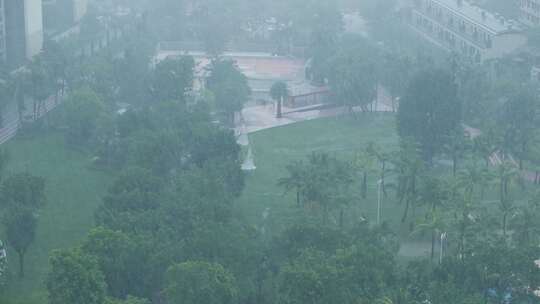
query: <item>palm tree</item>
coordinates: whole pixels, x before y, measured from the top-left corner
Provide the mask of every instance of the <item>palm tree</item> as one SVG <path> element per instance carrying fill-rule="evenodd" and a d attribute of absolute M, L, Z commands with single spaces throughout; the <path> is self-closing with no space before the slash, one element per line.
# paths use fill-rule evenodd
<path fill-rule="evenodd" d="M 45 101 L 49 96 L 52 91 L 53 85 L 52 78 L 48 74 L 48 72 L 43 61 L 40 57 L 35 57 L 30 64 L 29 69 L 28 80 L 28 84 L 31 89 L 31 94 L 33 101 L 33 119 L 36 120 L 38 119 Z"/>
<path fill-rule="evenodd" d="M 479 135 L 473 139 L 473 151 L 480 157 L 484 160 L 486 168 L 490 166 L 490 158 L 497 150 L 497 141 L 493 132 L 488 132 L 490 133 Z"/>
<path fill-rule="evenodd" d="M 340 225 L 343 224 L 344 207 L 351 200 L 349 189 L 353 181 L 351 168 L 349 164 L 341 161 L 336 158 L 324 153 L 314 153 L 309 157 L 309 161 L 303 172 L 303 182 L 301 188 L 302 197 L 305 202 L 315 203 L 321 207 L 323 212 L 323 223 L 327 222 L 331 209 L 335 209 L 336 207 L 340 207 Z"/>
<path fill-rule="evenodd" d="M 456 186 L 463 191 L 463 195 L 465 195 L 468 200 L 471 200 L 478 186 L 481 190 L 481 199 L 483 199 L 483 194 L 484 190 L 489 184 L 492 179 L 492 176 L 489 171 L 485 168 L 480 168 L 474 164 L 466 167 L 466 169 L 459 172 L 456 178 Z"/>
<path fill-rule="evenodd" d="M 436 239 L 437 241 L 437 235 L 445 230 L 446 224 L 443 217 L 438 211 L 432 211 L 428 213 L 427 217 L 416 224 L 416 227 L 413 233 L 431 232 L 431 262 L 434 258 Z"/>
<path fill-rule="evenodd" d="M 17 104 L 18 121 L 19 127 L 23 121 L 23 116 L 25 108 L 25 97 L 24 93 L 27 85 L 28 74 L 27 76 L 28 70 L 24 68 L 22 71 L 15 73 L 12 79 L 13 93 L 12 91 L 13 97 L 13 102 Z"/>
<path fill-rule="evenodd" d="M 513 206 L 513 201 L 510 196 L 510 186 L 514 183 L 518 181 L 519 174 L 514 165 L 508 161 L 503 161 L 498 167 L 497 174 L 498 172 L 499 188 L 499 200 L 500 204 L 499 206 L 503 216 L 502 221 L 503 236 L 506 237 L 507 233 L 507 224 L 508 218 L 515 209 L 515 206 Z"/>
<path fill-rule="evenodd" d="M 296 201 L 298 208 L 302 203 L 302 194 L 306 188 L 307 182 L 306 165 L 301 161 L 296 161 L 286 166 L 286 170 L 288 171 L 288 176 L 278 180 L 278 186 L 286 188 L 285 189 L 287 193 L 295 188 L 296 194 Z"/>
<path fill-rule="evenodd" d="M 432 174 L 427 174 L 421 178 L 421 183 L 419 197 L 420 202 L 425 206 L 429 207 L 430 212 L 435 212 L 443 206 L 447 202 L 450 197 L 450 186 L 446 182 Z"/>
<path fill-rule="evenodd" d="M 387 165 L 387 164 L 391 159 L 391 154 L 384 151 L 379 147 L 373 143 L 369 143 L 367 148 L 366 151 L 377 159 L 380 165 L 379 178 L 380 176 L 381 189 L 384 196 L 386 198 L 387 194 L 385 183 L 385 177 L 388 170 Z"/>
<path fill-rule="evenodd" d="M 11 100 L 12 95 L 13 93 L 11 92 L 14 86 L 12 84 L 10 75 L 6 69 L 0 68 L 0 127 L 3 127 L 3 115 L 4 109 L 8 104 Z"/>
<path fill-rule="evenodd" d="M 456 228 L 458 237 L 458 250 L 459 256 L 463 257 L 465 252 L 465 238 L 469 228 L 473 222 L 471 214 L 473 210 L 473 204 L 471 199 L 464 197 L 458 196 L 454 196 L 452 199 L 454 204 L 453 209 L 454 214 L 453 218 L 454 220 L 454 224 Z"/>
<path fill-rule="evenodd" d="M 370 154 L 364 151 L 356 152 L 351 164 L 352 169 L 361 174 L 362 183 L 361 184 L 361 195 L 363 199 L 367 198 L 367 194 L 368 174 L 373 171 L 373 159 Z"/>
<path fill-rule="evenodd" d="M 284 101 L 284 99 L 288 97 L 289 93 L 287 84 L 286 83 L 282 81 L 278 81 L 273 84 L 270 90 L 270 95 L 277 103 L 277 112 L 276 117 L 278 118 L 282 118 L 282 105 Z"/>
<path fill-rule="evenodd" d="M 540 221 L 538 221 L 540 214 L 540 193 L 537 193 L 531 198 L 525 206 L 520 207 L 517 211 L 515 220 L 511 224 L 515 232 L 516 237 L 515 238 L 519 245 L 531 246 L 533 242 L 537 242 L 538 238 L 536 236 L 540 235 Z"/>
<path fill-rule="evenodd" d="M 417 199 L 418 193 L 417 189 L 418 179 L 422 172 L 424 167 L 424 163 L 420 157 L 417 145 L 411 141 L 404 141 L 399 152 L 395 154 L 392 161 L 394 165 L 394 169 L 398 176 L 397 195 L 401 204 L 405 199 L 405 207 L 402 218 L 402 224 L 406 221 L 410 207 Z"/>
<path fill-rule="evenodd" d="M 448 142 L 445 146 L 445 151 L 447 155 L 451 157 L 452 161 L 453 172 L 453 176 L 456 176 L 457 173 L 458 163 L 465 155 L 466 151 L 470 148 L 470 141 L 462 127 L 460 127 L 451 133 L 448 137 Z"/>
<path fill-rule="evenodd" d="M 61 44 L 52 40 L 47 40 L 44 44 L 43 52 L 42 55 L 45 65 L 49 71 L 50 76 L 52 76 L 55 87 L 55 104 L 58 103 L 59 94 L 61 91 L 63 95 L 65 86 L 66 70 L 69 63 L 68 61 L 68 57 L 64 48 Z"/>

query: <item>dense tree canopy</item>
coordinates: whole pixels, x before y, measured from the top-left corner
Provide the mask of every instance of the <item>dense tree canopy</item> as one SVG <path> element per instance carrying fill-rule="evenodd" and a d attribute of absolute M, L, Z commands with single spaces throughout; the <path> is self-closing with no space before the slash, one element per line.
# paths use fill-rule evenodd
<path fill-rule="evenodd" d="M 457 89 L 450 74 L 444 71 L 438 70 L 430 70 L 421 72 L 414 76 L 405 94 L 401 100 L 398 115 L 398 129 L 400 136 L 404 138 L 411 137 L 420 144 L 425 160 L 430 161 L 436 154 L 440 153 L 449 136 L 461 124 L 461 103 L 457 97 Z"/>
<path fill-rule="evenodd" d="M 205 303 L 214 304 L 230 304 L 235 303 L 237 295 L 237 289 L 234 277 L 219 264 L 212 264 L 204 262 L 187 262 L 176 265 L 170 267 L 167 272 L 167 285 L 164 292 L 169 302 L 179 302 L 193 304 L 201 304 Z"/>
<path fill-rule="evenodd" d="M 251 90 L 248 84 L 246 76 L 241 73 L 233 61 L 225 60 L 220 60 L 218 59 L 213 61 L 210 70 L 210 75 L 207 80 L 207 88 L 214 93 L 216 106 L 218 110 L 225 114 L 231 123 L 235 113 L 241 110 L 243 106 L 248 100 L 251 93 Z"/>
<path fill-rule="evenodd" d="M 100 304 L 104 303 L 106 294 L 106 285 L 103 275 L 100 271 L 96 259 L 76 249 L 53 252 L 50 259 L 51 269 L 46 283 L 49 294 L 49 300 L 51 304 L 77 303 L 88 304 Z"/>

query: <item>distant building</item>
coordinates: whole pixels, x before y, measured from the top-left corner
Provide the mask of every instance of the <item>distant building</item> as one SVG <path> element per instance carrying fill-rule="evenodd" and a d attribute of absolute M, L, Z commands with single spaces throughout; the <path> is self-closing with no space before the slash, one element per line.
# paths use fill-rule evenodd
<path fill-rule="evenodd" d="M 23 64 L 26 60 L 30 59 L 41 51 L 43 44 L 43 29 L 42 4 L 42 0 L 3 0 L 2 11 L 4 19 L 3 26 L 3 30 L 5 37 L 3 42 L 5 53 L 4 58 L 9 67 L 16 67 Z"/>
<path fill-rule="evenodd" d="M 471 4 L 464 0 L 416 0 L 410 10 L 409 23 L 413 29 L 426 39 L 447 50 L 456 52 L 477 62 L 501 57 L 512 52 L 525 45 L 527 41 L 516 21 L 506 20 L 501 16 L 491 13 Z"/>
<path fill-rule="evenodd" d="M 66 31 L 68 31 L 76 26 L 87 13 L 88 0 L 43 0 L 43 12 L 45 32 L 47 37 L 55 36 Z"/>
<path fill-rule="evenodd" d="M 88 2 L 88 0 L 73 0 L 71 1 L 72 5 L 72 19 L 74 23 L 78 23 L 85 16 L 87 12 Z"/>
<path fill-rule="evenodd" d="M 520 4 L 520 21 L 529 26 L 540 26 L 540 0 L 519 0 Z"/>
<path fill-rule="evenodd" d="M 5 14 L 5 9 L 4 0 L 0 0 L 0 61 L 1 61 L 5 62 L 7 57 L 6 42 L 6 34 L 5 19 L 6 21 Z"/>

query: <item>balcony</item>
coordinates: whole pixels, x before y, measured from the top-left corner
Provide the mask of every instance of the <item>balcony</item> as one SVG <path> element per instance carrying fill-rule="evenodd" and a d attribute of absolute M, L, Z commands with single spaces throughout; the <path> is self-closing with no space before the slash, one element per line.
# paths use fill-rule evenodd
<path fill-rule="evenodd" d="M 428 19 L 434 24 L 436 24 L 448 31 L 472 44 L 481 49 L 491 48 L 492 46 L 491 38 L 487 38 L 483 37 L 487 34 L 482 35 L 480 31 L 479 31 L 470 23 L 463 20 L 459 20 L 457 16 L 450 16 L 449 18 L 445 19 L 437 17 L 438 13 L 434 13 L 430 14 L 426 13 L 427 10 L 415 10 L 416 13 L 424 18 Z"/>

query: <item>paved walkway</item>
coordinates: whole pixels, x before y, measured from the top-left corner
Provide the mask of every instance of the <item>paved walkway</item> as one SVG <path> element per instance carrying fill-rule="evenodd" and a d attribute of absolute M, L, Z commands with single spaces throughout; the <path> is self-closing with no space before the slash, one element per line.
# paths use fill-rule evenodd
<path fill-rule="evenodd" d="M 22 126 L 22 122 L 20 119 L 18 111 L 18 107 L 16 103 L 12 102 L 5 107 L 2 113 L 3 126 L 0 130 L 0 144 L 3 144 L 16 135 L 18 130 Z M 63 101 L 64 97 L 60 93 L 58 97 L 58 102 L 55 101 L 55 96 L 53 95 L 48 98 L 43 104 L 38 114 L 37 112 L 38 119 L 42 117 L 57 106 Z M 23 119 L 33 116 L 33 102 L 29 100 L 25 100 L 25 109 L 22 114 Z"/>
<path fill-rule="evenodd" d="M 345 107 L 333 107 L 323 104 L 312 105 L 301 108 L 292 108 L 282 107 L 283 118 L 276 118 L 275 104 L 270 105 L 260 105 L 250 106 L 243 109 L 237 121 L 236 128 L 236 134 L 239 136 L 267 129 L 291 124 L 309 120 L 327 117 L 333 117 L 346 114 L 350 111 Z M 392 112 L 391 100 L 387 92 L 383 88 L 379 88 L 377 100 L 373 104 L 373 112 Z M 359 113 L 362 110 L 357 106 L 354 111 Z M 242 139 L 238 144 L 245 145 L 245 139 Z"/>
<path fill-rule="evenodd" d="M 247 154 L 242 166 L 245 171 L 256 170 L 255 159 L 250 144 L 248 135 L 255 132 L 268 129 L 310 120 L 327 117 L 333 117 L 348 114 L 349 110 L 345 107 L 339 106 L 334 107 L 324 104 L 312 105 L 301 108 L 293 108 L 283 107 L 282 112 L 284 113 L 282 118 L 277 118 L 275 104 L 268 105 L 256 105 L 245 107 L 237 117 L 236 121 L 235 134 L 237 138 L 237 143 L 242 146 L 247 147 Z M 374 112 L 389 112 L 394 111 L 390 105 L 392 103 L 388 93 L 382 87 L 378 89 L 377 100 L 373 102 L 372 106 Z M 361 112 L 361 108 L 354 108 L 354 112 Z"/>

